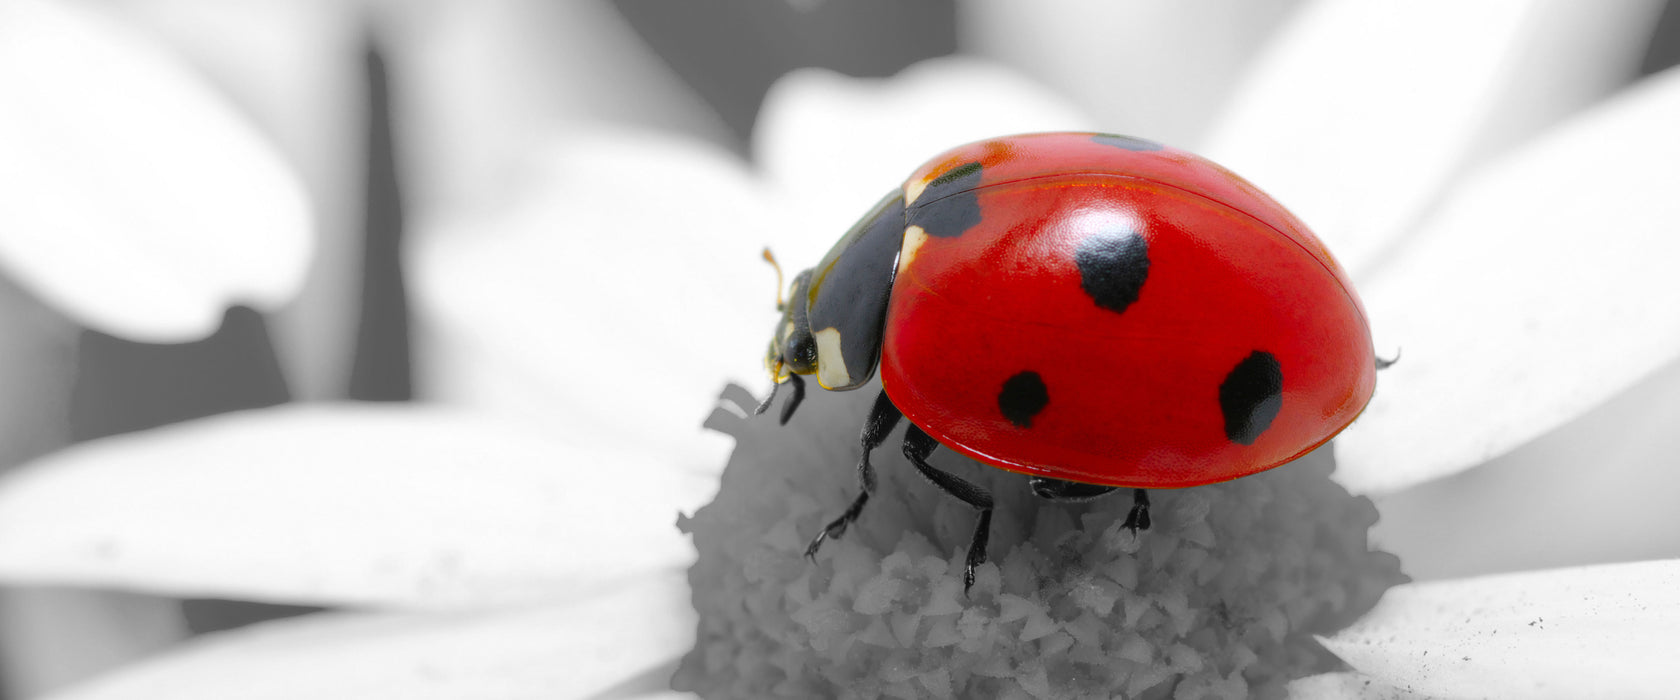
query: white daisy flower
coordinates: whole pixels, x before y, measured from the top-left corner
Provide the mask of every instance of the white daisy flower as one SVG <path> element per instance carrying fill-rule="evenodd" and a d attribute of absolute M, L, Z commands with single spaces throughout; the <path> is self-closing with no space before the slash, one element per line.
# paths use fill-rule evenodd
<path fill-rule="evenodd" d="M 532 149 L 531 166 L 504 210 L 428 219 L 413 262 L 435 404 L 408 406 L 297 406 L 243 413 L 81 445 L 47 457 L 0 480 L 0 574 L 6 581 L 324 605 L 340 609 L 215 635 L 56 694 L 54 698 L 221 697 L 682 697 L 663 688 L 698 627 L 681 576 L 691 559 L 673 521 L 711 499 L 728 442 L 696 428 L 726 378 L 761 387 L 756 363 L 770 317 L 768 275 L 753 259 L 766 241 L 786 260 L 813 261 L 851 219 L 924 157 L 953 144 L 1006 132 L 1083 128 L 1142 131 L 1124 120 L 1090 119 L 1034 84 L 975 61 L 947 59 L 916 66 L 890 81 L 856 81 L 803 71 L 778 84 L 762 113 L 756 170 L 717 150 L 658 133 L 567 130 Z M 1289 17 L 1221 118 L 1184 145 L 1233 167 L 1298 211 L 1358 277 L 1381 347 L 1404 347 L 1367 413 L 1336 442 L 1338 482 L 1384 506 L 1445 484 L 1478 493 L 1478 506 L 1459 509 L 1455 540 L 1487 547 L 1476 531 L 1505 503 L 1598 479 L 1615 451 L 1592 455 L 1593 472 L 1505 468 L 1516 481 L 1480 485 L 1473 478 L 1620 396 L 1676 357 L 1671 291 L 1662 283 L 1680 164 L 1680 77 L 1660 73 L 1615 94 L 1601 73 L 1564 73 L 1540 48 L 1552 34 L 1607 36 L 1570 10 L 1536 5 L 1448 27 L 1425 9 L 1320 3 Z M 1623 547 L 1619 564 L 1425 581 L 1397 587 L 1359 621 L 1322 641 L 1348 668 L 1290 683 L 1291 697 L 1660 697 L 1670 692 L 1680 565 Z M 1431 513 L 1418 507 L 1387 511 L 1374 541 L 1440 574 L 1535 568 L 1503 546 L 1443 556 L 1458 543 L 1411 535 Z M 1549 505 L 1551 530 L 1588 529 L 1626 507 L 1627 487 Z M 1665 475 L 1612 463 L 1621 484 L 1660 484 Z M 1604 560 L 1583 545 L 1546 567 Z M 1383 44 L 1390 32 L 1440 61 Z M 1186 670 L 1200 662 L 1170 649 L 1163 657 Z M 1599 540 L 1610 547 L 1647 533 L 1638 529 Z M 1542 110 L 1519 98 L 1567 96 Z M 937 696 L 937 674 L 913 679 Z M 835 454 L 834 471 L 850 470 L 851 454 Z M 1134 693 L 1169 692 L 1139 681 Z"/>

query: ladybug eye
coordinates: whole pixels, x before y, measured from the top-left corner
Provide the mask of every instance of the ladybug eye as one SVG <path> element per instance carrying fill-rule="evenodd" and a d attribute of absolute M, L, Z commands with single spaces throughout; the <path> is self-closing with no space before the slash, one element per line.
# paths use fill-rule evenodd
<path fill-rule="evenodd" d="M 809 371 L 816 371 L 816 338 L 811 336 L 811 331 L 794 331 L 792 336 L 788 336 L 788 342 L 781 352 L 787 363 L 791 366 Z"/>
<path fill-rule="evenodd" d="M 808 374 L 815 371 L 818 352 L 815 340 L 807 329 L 797 329 L 787 338 L 783 348 L 783 359 L 794 373 Z"/>

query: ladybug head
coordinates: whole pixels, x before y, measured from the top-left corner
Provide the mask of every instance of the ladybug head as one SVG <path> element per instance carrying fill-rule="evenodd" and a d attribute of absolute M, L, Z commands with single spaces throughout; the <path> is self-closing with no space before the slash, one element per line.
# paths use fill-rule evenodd
<path fill-rule="evenodd" d="M 785 382 L 790 374 L 813 374 L 817 368 L 817 346 L 810 329 L 807 314 L 807 294 L 812 274 L 812 270 L 805 270 L 795 277 L 790 290 L 789 301 L 781 305 L 782 316 L 778 321 L 768 348 L 765 364 L 775 382 Z"/>

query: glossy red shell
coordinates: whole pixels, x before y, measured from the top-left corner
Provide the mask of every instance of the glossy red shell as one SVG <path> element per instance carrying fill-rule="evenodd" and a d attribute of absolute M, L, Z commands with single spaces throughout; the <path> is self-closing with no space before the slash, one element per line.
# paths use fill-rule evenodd
<path fill-rule="evenodd" d="M 1367 322 L 1349 279 L 1317 238 L 1283 207 L 1240 177 L 1198 156 L 1174 149 L 1128 150 L 1095 141 L 1091 134 L 1041 134 L 990 140 L 956 148 L 922 166 L 905 186 L 912 207 L 928 182 L 964 164 L 980 163 L 978 223 L 956 237 L 924 237 L 908 232 L 890 297 L 880 369 L 884 390 L 908 418 L 951 449 L 1001 469 L 1087 483 L 1149 488 L 1184 487 L 1233 479 L 1286 463 L 1327 441 L 1359 415 L 1374 390 L 1375 364 Z M 1082 288 L 1074 251 L 1095 227 L 1129 225 L 1148 242 L 1149 272 L 1135 302 L 1120 313 L 1099 307 Z M 1248 445 L 1227 437 L 1219 387 L 1236 364 L 1255 351 L 1271 353 L 1281 369 L 1281 403 L 1273 421 Z M 1024 428 L 999 412 L 999 387 L 1023 369 L 1037 372 L 1048 390 L 1048 401 Z"/>

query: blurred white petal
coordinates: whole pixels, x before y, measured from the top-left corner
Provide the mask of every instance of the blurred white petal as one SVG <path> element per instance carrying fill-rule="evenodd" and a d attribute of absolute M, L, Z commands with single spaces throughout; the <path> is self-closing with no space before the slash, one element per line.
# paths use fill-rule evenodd
<path fill-rule="evenodd" d="M 627 678 L 655 668 L 692 647 L 696 623 L 683 578 L 673 573 L 632 582 L 606 595 L 549 607 L 470 613 L 375 614 L 325 613 L 269 623 L 205 637 L 180 651 L 54 695 L 47 700 L 147 700 L 166 697 L 175 700 L 354 698 L 361 700 L 451 700 L 587 698 L 620 685 Z"/>
<path fill-rule="evenodd" d="M 1184 147 L 1194 147 L 1218 115 L 1256 53 L 1276 27 L 1288 17 L 1299 0 L 1181 0 L 1173 2 L 1098 0 L 980 0 L 957 4 L 962 48 L 1017 66 L 1047 84 L 1055 87 L 1100 119 L 1102 128 Z"/>
<path fill-rule="evenodd" d="M 769 384 L 761 360 L 775 318 L 775 275 L 758 257 L 770 230 L 758 186 L 737 158 L 699 142 L 651 132 L 591 131 L 533 150 L 533 169 L 506 209 L 433 222 L 414 243 L 412 263 L 422 332 L 420 389 L 433 398 L 490 409 L 583 444 L 618 446 L 720 469 L 729 441 L 700 431 L 722 383 L 728 379 Z"/>
<path fill-rule="evenodd" d="M 114 591 L 55 588 L 0 588 L 0 614 L 6 622 L 0 626 L 0 657 L 7 668 L 3 679 L 7 697 L 34 697 L 156 653 L 191 636 L 178 600 Z"/>
<path fill-rule="evenodd" d="M 889 79 L 857 79 L 817 68 L 791 72 L 774 84 L 767 95 L 754 132 L 754 156 L 773 187 L 779 211 L 786 212 L 773 242 L 779 256 L 795 270 L 812 264 L 883 195 L 900 186 L 916 167 L 946 149 L 975 140 L 1022 132 L 1092 129 L 1092 121 L 1064 98 L 1002 65 L 966 58 L 938 58 L 915 64 Z"/>
<path fill-rule="evenodd" d="M 1602 406 L 1509 452 L 1461 473 L 1379 497 L 1376 502 L 1382 516 L 1370 533 L 1373 546 L 1400 556 L 1406 570 L 1416 581 L 1555 567 L 1680 557 L 1680 527 L 1676 527 L 1675 503 L 1680 503 L 1680 470 L 1674 469 L 1680 438 L 1680 363 L 1671 363 Z"/>
<path fill-rule="evenodd" d="M 379 23 L 391 54 L 411 205 L 418 211 L 476 203 L 514 185 L 518 162 L 533 141 L 549 131 L 603 123 L 631 125 L 726 140 L 732 139 L 719 116 L 646 43 L 610 3 L 539 0 L 436 0 L 394 3 Z"/>
<path fill-rule="evenodd" d="M 1556 570 L 1406 585 L 1389 590 L 1377 607 L 1352 626 L 1321 642 L 1359 671 L 1392 686 L 1451 697 L 1542 698 L 1671 698 L 1680 683 L 1680 667 L 1675 664 L 1676 650 L 1680 650 L 1680 559 Z"/>
<path fill-rule="evenodd" d="M 346 301 L 359 294 L 365 208 L 366 104 L 362 42 L 367 18 L 360 5 L 327 0 L 105 0 L 104 4 L 174 47 L 272 141 L 298 173 L 314 206 L 315 250 L 302 288 L 286 305 L 266 317 L 293 396 L 300 399 L 341 398 L 351 356 L 351 341 L 359 306 Z"/>
<path fill-rule="evenodd" d="M 577 448 L 456 412 L 410 406 L 304 405 L 239 413 L 82 444 L 44 458 L 0 479 L 0 578 L 10 582 L 106 586 L 171 594 L 297 603 L 430 607 L 455 607 L 567 598 L 682 565 L 692 558 L 692 547 L 674 526 L 679 509 L 694 509 L 715 491 L 715 481 L 685 477 L 639 453 Z"/>
<path fill-rule="evenodd" d="M 1672 283 L 1673 262 L 1680 254 L 1673 223 L 1680 220 L 1680 163 L 1680 71 L 1667 71 L 1466 179 L 1411 241 L 1361 286 L 1380 352 L 1403 348 L 1402 361 L 1380 375 L 1377 393 L 1364 415 L 1337 440 L 1340 479 L 1357 492 L 1390 492 L 1484 462 L 1579 416 L 1680 355 L 1680 286 Z"/>
<path fill-rule="evenodd" d="M 1321 236 L 1356 278 L 1370 265 L 1379 264 L 1388 249 L 1463 166 L 1512 145 L 1624 83 L 1634 73 L 1661 1 L 1649 0 L 1595 4 L 1559 0 L 1465 3 L 1446 8 L 1432 3 L 1317 1 L 1306 6 L 1275 38 L 1202 151 L 1277 197 Z"/>
<path fill-rule="evenodd" d="M 0 90 L 9 105 L 0 114 L 0 236 L 0 266 L 41 297 L 94 328 L 142 341 L 186 340 L 214 331 L 228 303 L 272 306 L 286 300 L 300 284 L 311 246 L 309 214 L 299 182 L 261 138 L 175 59 L 122 25 L 69 2 L 10 0 L 0 4 Z"/>
<path fill-rule="evenodd" d="M 1433 700 L 1437 697 L 1394 688 L 1356 672 L 1336 672 L 1316 675 L 1291 681 L 1288 686 L 1288 700 Z"/>

